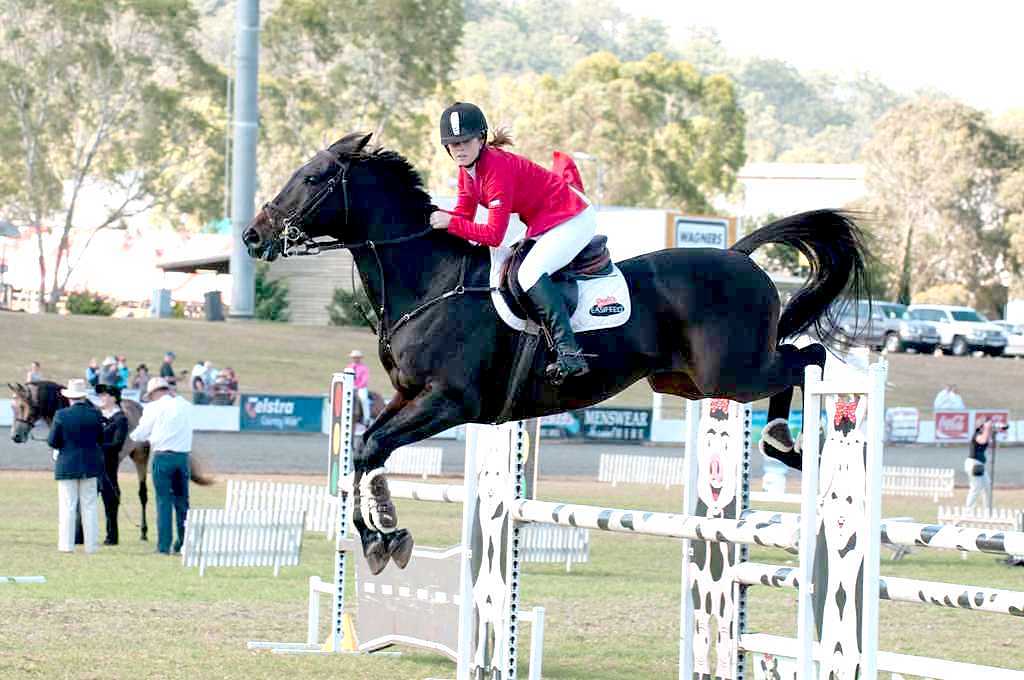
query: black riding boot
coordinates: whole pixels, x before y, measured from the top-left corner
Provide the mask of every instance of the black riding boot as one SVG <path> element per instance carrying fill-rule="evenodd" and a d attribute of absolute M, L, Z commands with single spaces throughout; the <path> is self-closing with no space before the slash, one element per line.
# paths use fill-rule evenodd
<path fill-rule="evenodd" d="M 549 276 L 545 274 L 526 293 L 534 305 L 543 323 L 550 332 L 556 353 L 556 360 L 547 366 L 546 373 L 549 382 L 556 385 L 560 384 L 568 377 L 585 375 L 590 370 L 572 330 L 568 313 L 563 298 Z"/>

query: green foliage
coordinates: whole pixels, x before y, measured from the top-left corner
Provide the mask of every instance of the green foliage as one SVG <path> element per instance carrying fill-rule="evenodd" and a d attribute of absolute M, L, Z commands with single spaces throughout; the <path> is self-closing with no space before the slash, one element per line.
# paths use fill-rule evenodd
<path fill-rule="evenodd" d="M 415 0 L 380 0 L 369 3 L 356 0 L 292 0 L 280 3 L 265 24 L 262 46 L 260 177 L 262 186 L 273 193 L 294 170 L 296 165 L 330 142 L 351 131 L 374 132 L 374 142 L 396 148 L 413 159 L 426 155 L 431 146 L 436 113 L 421 111 L 423 98 L 447 86 L 455 47 L 460 40 L 463 24 L 461 0 L 438 0 L 426 3 Z"/>
<path fill-rule="evenodd" d="M 81 201 L 64 201 L 66 191 L 77 197 L 86 184 L 99 184 L 110 193 L 110 208 L 79 229 L 94 231 L 115 226 L 125 218 L 158 205 L 166 215 L 213 215 L 219 203 L 223 145 L 221 131 L 211 122 L 224 120 L 220 105 L 224 78 L 198 53 L 197 17 L 188 0 L 108 0 L 104 2 L 53 2 L 0 0 L 0 14 L 4 19 L 0 43 L 0 141 L 0 212 L 23 224 L 54 227 L 61 236 L 49 282 L 51 302 L 60 295 L 82 253 L 69 257 L 71 227 L 84 221 L 74 213 Z"/>
<path fill-rule="evenodd" d="M 333 293 L 332 299 L 327 307 L 331 326 L 371 327 L 357 309 L 358 304 L 368 315 L 372 313 L 372 306 L 364 290 L 360 286 L 353 293 L 341 288 L 336 288 Z"/>
<path fill-rule="evenodd" d="M 938 304 L 972 306 L 976 305 L 976 297 L 971 291 L 961 284 L 940 284 L 913 294 L 913 304 Z"/>
<path fill-rule="evenodd" d="M 98 294 L 87 291 L 81 292 L 73 292 L 68 294 L 66 305 L 68 312 L 75 315 L 110 316 L 115 312 L 116 307 L 104 297 Z"/>
<path fill-rule="evenodd" d="M 171 313 L 171 317 L 175 319 L 186 319 L 186 306 L 184 302 L 178 301 L 172 305 Z"/>
<path fill-rule="evenodd" d="M 579 61 L 564 77 L 527 75 L 492 80 L 476 77 L 456 82 L 454 98 L 479 103 L 494 127 L 509 124 L 516 138 L 515 150 L 543 165 L 549 165 L 551 150 L 584 151 L 597 159 L 578 162 L 588 193 L 601 204 L 662 207 L 671 206 L 694 211 L 710 211 L 712 198 L 732 189 L 737 171 L 744 161 L 743 139 L 744 121 L 732 82 L 725 76 L 703 76 L 690 65 L 655 53 L 639 61 L 621 61 L 611 53 L 599 53 Z M 451 161 L 438 145 L 433 162 L 437 177 L 451 177 Z M 430 109 L 441 111 L 443 100 L 432 101 Z M 451 191 L 441 183 L 434 182 L 436 191 Z"/>
<path fill-rule="evenodd" d="M 1006 289 L 1000 282 L 1000 272 L 1018 262 L 1010 246 L 1019 214 L 1024 214 L 1024 204 L 1018 200 L 1017 175 L 1021 167 L 1021 149 L 1009 138 L 991 128 L 985 114 L 954 101 L 924 97 L 893 110 L 880 120 L 864 154 L 868 197 L 865 205 L 877 218 L 874 229 L 878 254 L 888 266 L 887 287 L 902 300 L 918 298 L 918 291 L 954 283 L 971 292 L 973 304 L 990 311 L 1005 304 Z"/>
<path fill-rule="evenodd" d="M 285 281 L 278 279 L 271 279 L 269 275 L 269 263 L 259 262 L 255 267 L 255 306 L 254 315 L 256 319 L 270 321 L 285 322 L 289 320 L 288 305 L 288 287 Z"/>

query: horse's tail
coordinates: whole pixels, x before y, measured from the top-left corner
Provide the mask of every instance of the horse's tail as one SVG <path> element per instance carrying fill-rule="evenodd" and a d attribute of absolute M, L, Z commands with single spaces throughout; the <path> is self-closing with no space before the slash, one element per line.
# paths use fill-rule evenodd
<path fill-rule="evenodd" d="M 806 284 L 794 294 L 783 310 L 779 321 L 778 336 L 779 341 L 813 329 L 818 337 L 824 341 L 847 338 L 836 319 L 841 309 L 831 304 L 845 292 L 848 299 L 871 297 L 867 287 L 866 262 L 869 256 L 862 232 L 848 214 L 831 210 L 815 210 L 790 216 L 772 223 L 751 233 L 732 246 L 733 250 L 749 255 L 760 246 L 771 243 L 790 246 L 801 252 L 809 263 L 810 275 Z"/>
<path fill-rule="evenodd" d="M 215 484 L 216 478 L 207 471 L 204 461 L 201 457 L 195 457 L 194 452 L 190 457 L 190 473 L 191 481 L 201 486 L 209 486 Z"/>

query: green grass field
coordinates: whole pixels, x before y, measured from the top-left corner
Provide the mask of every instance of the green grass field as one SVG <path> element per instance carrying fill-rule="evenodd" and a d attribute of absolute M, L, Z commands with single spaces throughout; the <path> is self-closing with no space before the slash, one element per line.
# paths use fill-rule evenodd
<path fill-rule="evenodd" d="M 321 394 L 327 391 L 331 373 L 346 366 L 351 349 L 362 349 L 371 368 L 371 388 L 387 396 L 393 391 L 378 361 L 376 337 L 368 330 L 255 322 L 216 323 L 182 320 L 127 319 L 7 313 L 0 312 L 0 375 L 4 382 L 23 379 L 30 360 L 40 360 L 46 377 L 60 381 L 82 375 L 89 358 L 125 353 L 131 368 L 144 361 L 155 372 L 166 349 L 177 352 L 176 369 L 188 371 L 197 360 L 210 360 L 217 368 L 232 366 L 238 373 L 243 391 L 289 394 Z M 1024 413 L 1024 361 L 1011 359 L 969 358 L 899 354 L 889 356 L 890 367 L 887 405 L 919 407 L 926 418 L 931 412 L 934 395 L 945 382 L 958 383 L 968 408 L 1008 408 L 1014 414 Z M 615 405 L 649 407 L 652 392 L 643 380 L 609 402 Z"/>
<path fill-rule="evenodd" d="M 331 543 L 320 535 L 306 534 L 301 567 L 285 568 L 276 580 L 269 569 L 210 569 L 203 578 L 176 559 L 153 555 L 153 543 L 140 543 L 128 518 L 137 518 L 138 504 L 131 498 L 122 512 L 124 544 L 89 556 L 56 552 L 56 485 L 47 473 L 5 473 L 0 484 L 0 575 L 46 575 L 46 585 L 0 586 L 0 678 L 216 678 L 225 680 L 280 677 L 350 679 L 454 677 L 454 665 L 435 654 L 406 649 L 400 658 L 335 656 L 293 657 L 245 650 L 247 639 L 303 641 L 308 576 L 331 577 Z M 592 532 L 591 561 L 566 574 L 560 565 L 526 565 L 521 599 L 525 606 L 543 605 L 547 611 L 544 677 L 558 679 L 674 678 L 678 653 L 680 544 L 673 540 Z M 908 604 L 882 602 L 882 649 L 1024 669 L 1023 629 L 1020 618 Z M 973 555 L 964 562 L 956 552 L 918 550 L 899 563 L 883 562 L 882 574 L 1024 590 L 1024 569 L 1010 569 L 991 556 Z M 590 482 L 541 479 L 539 498 L 668 511 L 679 509 L 682 491 L 638 486 L 611 487 Z M 399 501 L 403 520 L 423 545 L 447 545 L 458 541 L 460 506 Z M 793 635 L 795 631 L 795 600 L 792 592 L 752 589 L 749 630 Z M 887 498 L 884 515 L 910 515 L 921 521 L 935 520 L 935 506 L 928 500 Z M 193 488 L 192 507 L 223 507 L 224 486 Z M 754 548 L 751 560 L 781 563 L 793 559 L 783 553 Z M 1024 491 L 1004 491 L 1007 506 L 1024 505 Z M 525 639 L 519 663 L 525 672 L 528 646 Z M 319 485 L 323 478 L 287 478 Z"/>

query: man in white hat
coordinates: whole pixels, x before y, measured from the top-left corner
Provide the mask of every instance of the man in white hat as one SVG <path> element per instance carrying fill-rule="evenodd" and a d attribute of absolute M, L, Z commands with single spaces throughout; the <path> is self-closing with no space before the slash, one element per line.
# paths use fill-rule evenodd
<path fill-rule="evenodd" d="M 83 379 L 72 379 L 61 394 L 71 402 L 69 406 L 56 412 L 48 439 L 49 446 L 55 451 L 55 478 L 58 483 L 59 513 L 58 551 L 73 552 L 75 543 L 76 509 L 80 503 L 85 553 L 96 552 L 98 540 L 98 519 L 97 510 L 98 480 L 104 469 L 102 415 L 88 399 L 88 382 Z"/>
<path fill-rule="evenodd" d="M 369 386 L 369 369 L 363 362 L 363 354 L 359 349 L 355 349 L 350 352 L 351 363 L 345 369 L 355 371 L 354 387 L 356 391 L 356 395 L 360 400 L 362 416 L 362 424 L 367 426 L 372 422 L 371 411 L 371 403 L 368 386 Z"/>
<path fill-rule="evenodd" d="M 184 398 L 172 394 L 171 386 L 164 377 L 152 377 L 148 381 L 143 399 L 148 402 L 137 427 L 130 433 L 130 438 L 137 442 L 149 441 L 152 452 L 152 475 L 156 494 L 158 541 L 157 553 L 172 554 L 172 511 L 176 517 L 177 539 L 174 543 L 173 552 L 179 552 L 184 540 L 185 522 L 189 506 L 190 456 L 192 448 L 193 430 L 191 418 L 191 406 Z"/>

